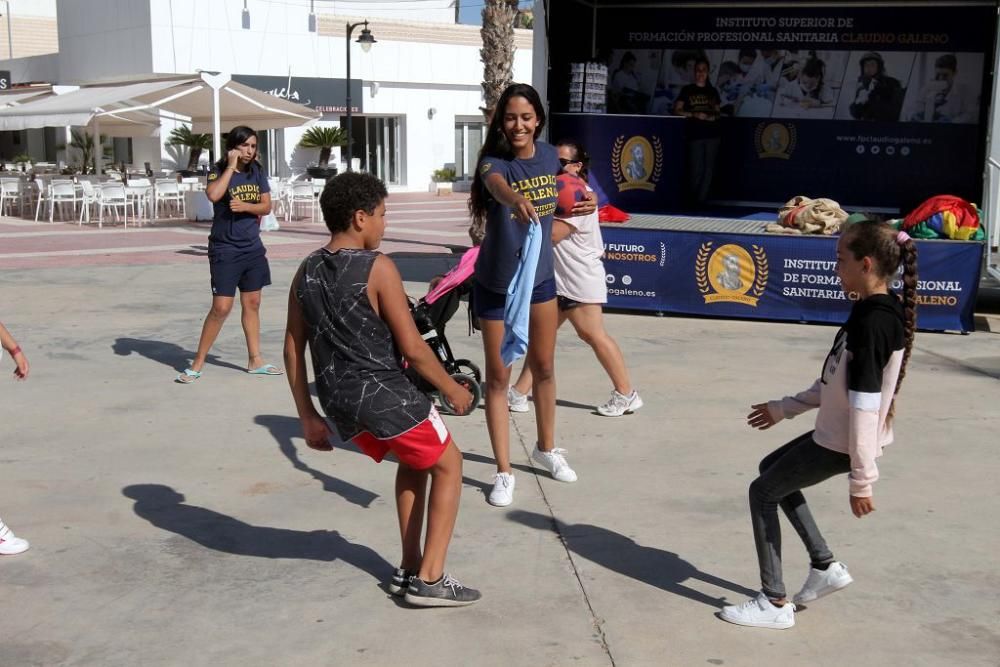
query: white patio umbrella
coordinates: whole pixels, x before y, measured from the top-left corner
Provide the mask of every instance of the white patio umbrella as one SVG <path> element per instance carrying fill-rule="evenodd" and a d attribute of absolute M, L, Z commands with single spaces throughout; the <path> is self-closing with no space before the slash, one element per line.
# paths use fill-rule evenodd
<path fill-rule="evenodd" d="M 93 128 L 95 167 L 100 174 L 102 153 L 98 145 L 101 132 L 113 136 L 139 137 L 157 136 L 162 118 L 190 123 L 196 132 L 213 132 L 215 155 L 221 155 L 221 131 L 239 125 L 248 125 L 258 130 L 297 126 L 319 119 L 321 113 L 233 81 L 225 74 L 203 72 L 198 75 L 168 76 L 86 85 L 62 93 L 57 86 L 55 95 L 27 100 L 20 104 L 0 109 L 0 130 L 21 130 L 30 128 L 78 126 Z"/>

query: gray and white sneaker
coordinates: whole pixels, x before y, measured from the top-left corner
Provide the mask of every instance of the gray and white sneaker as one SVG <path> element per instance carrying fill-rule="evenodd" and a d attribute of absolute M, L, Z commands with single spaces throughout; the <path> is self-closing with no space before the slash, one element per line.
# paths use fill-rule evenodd
<path fill-rule="evenodd" d="M 509 411 L 517 413 L 525 413 L 529 411 L 528 398 L 527 394 L 521 394 L 514 386 L 509 386 L 507 394 L 507 400 Z"/>
<path fill-rule="evenodd" d="M 547 452 L 539 449 L 536 444 L 536 447 L 532 453 L 532 459 L 550 473 L 552 477 L 558 481 L 570 483 L 577 481 L 577 475 L 574 470 L 570 467 L 565 457 L 567 450 L 560 448 L 555 448 Z"/>
<path fill-rule="evenodd" d="M 405 594 L 412 580 L 417 573 L 397 567 L 394 572 L 388 587 L 389 592 L 393 595 L 397 596 L 401 596 Z"/>
<path fill-rule="evenodd" d="M 853 580 L 846 567 L 843 563 L 834 560 L 825 571 L 811 567 L 806 581 L 801 590 L 794 596 L 793 601 L 797 604 L 810 602 L 842 589 L 851 584 Z"/>
<path fill-rule="evenodd" d="M 446 572 L 439 581 L 432 583 L 426 583 L 414 575 L 405 596 L 406 602 L 414 606 L 423 607 L 450 607 L 471 605 L 481 598 L 480 591 L 463 586 L 460 582 Z"/>
<path fill-rule="evenodd" d="M 611 417 L 616 417 L 633 412 L 643 407 L 643 401 L 635 389 L 628 395 L 624 395 L 613 389 L 610 399 L 604 404 L 597 408 L 598 413 L 604 416 Z"/>
<path fill-rule="evenodd" d="M 494 478 L 493 487 L 488 497 L 488 502 L 492 505 L 500 507 L 509 506 L 512 502 L 515 485 L 515 479 L 513 473 L 500 472 L 495 474 Z"/>

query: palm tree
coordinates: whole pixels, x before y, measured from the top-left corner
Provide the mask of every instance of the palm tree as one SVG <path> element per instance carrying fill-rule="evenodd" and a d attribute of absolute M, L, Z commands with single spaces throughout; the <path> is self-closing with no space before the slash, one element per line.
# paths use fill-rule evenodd
<path fill-rule="evenodd" d="M 193 133 L 188 126 L 183 125 L 172 130 L 167 141 L 167 145 L 187 147 L 190 151 L 186 171 L 196 171 L 201 153 L 205 150 L 211 149 L 213 142 L 212 136 L 209 134 Z"/>
<path fill-rule="evenodd" d="M 318 166 L 322 169 L 328 168 L 332 148 L 347 145 L 346 130 L 340 127 L 322 126 L 310 127 L 302 136 L 298 145 L 304 148 L 320 148 Z"/>
<path fill-rule="evenodd" d="M 74 148 L 82 152 L 82 164 L 81 171 L 84 175 L 92 173 L 94 160 L 93 149 L 93 135 L 85 131 L 80 131 L 73 128 L 71 135 L 70 147 Z M 107 139 L 106 135 L 101 135 L 100 142 L 102 147 L 103 157 L 108 158 L 111 154 L 111 147 L 104 145 Z"/>
<path fill-rule="evenodd" d="M 481 109 L 487 122 L 491 119 L 495 106 L 503 91 L 512 81 L 512 72 L 515 46 L 514 41 L 514 25 L 518 12 L 518 0 L 486 0 L 482 13 L 483 24 L 481 31 L 483 46 L 480 53 L 484 68 L 482 87 L 484 92 L 484 105 Z"/>

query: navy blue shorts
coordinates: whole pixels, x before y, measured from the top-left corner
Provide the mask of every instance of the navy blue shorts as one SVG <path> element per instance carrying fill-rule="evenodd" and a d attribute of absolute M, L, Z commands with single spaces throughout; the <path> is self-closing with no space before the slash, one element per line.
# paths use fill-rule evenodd
<path fill-rule="evenodd" d="M 491 291 L 481 286 L 477 281 L 473 283 L 473 301 L 474 313 L 477 318 L 488 320 L 503 320 L 506 298 L 506 294 Z M 541 303 L 549 301 L 556 297 L 556 287 L 554 277 L 535 286 L 531 298 L 531 304 Z"/>
<path fill-rule="evenodd" d="M 251 292 L 258 291 L 271 284 L 269 264 L 265 255 L 255 255 L 248 258 L 214 255 L 209 255 L 211 278 L 211 284 L 213 296 L 235 297 L 237 288 L 242 292 Z"/>

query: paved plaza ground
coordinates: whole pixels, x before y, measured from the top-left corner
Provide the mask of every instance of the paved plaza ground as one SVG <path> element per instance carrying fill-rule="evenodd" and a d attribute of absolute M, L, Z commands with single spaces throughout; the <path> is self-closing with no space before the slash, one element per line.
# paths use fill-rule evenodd
<path fill-rule="evenodd" d="M 1000 507 L 1000 333 L 919 334 L 897 408 L 896 441 L 881 460 L 873 515 L 861 521 L 850 515 L 846 479 L 831 480 L 806 493 L 836 555 L 850 566 L 856 584 L 801 610 L 787 632 L 736 627 L 714 617 L 722 605 L 741 601 L 758 586 L 746 494 L 760 457 L 812 426 L 809 414 L 761 433 L 744 426 L 749 404 L 801 390 L 812 383 L 835 332 L 834 327 L 626 314 L 608 315 L 608 327 L 620 343 L 647 406 L 634 415 L 608 420 L 593 411 L 611 389 L 589 349 L 566 331 L 558 342 L 557 438 L 580 477 L 576 484 L 560 484 L 533 470 L 528 454 L 534 442 L 534 413 L 512 415 L 517 492 L 511 508 L 493 508 L 484 501 L 494 468 L 483 412 L 445 419 L 465 457 L 463 498 L 447 569 L 484 593 L 481 603 L 466 609 L 414 610 L 385 593 L 384 583 L 399 558 L 390 462 L 377 465 L 350 447 L 319 453 L 304 446 L 285 378 L 249 376 L 237 310 L 225 327 L 202 379 L 189 387 L 171 382 L 192 356 L 209 299 L 203 224 L 95 230 L 0 220 L 0 317 L 18 338 L 32 364 L 28 382 L 14 383 L 5 357 L 0 384 L 0 515 L 33 546 L 26 554 L 0 559 L 0 665 L 523 665 L 527 666 L 764 665 L 997 665 L 1000 661 L 1000 535 L 996 528 Z M 444 245 L 466 243 L 460 205 L 397 197 L 385 249 L 399 259 L 411 294 L 422 295 L 427 277 L 447 264 Z M 263 347 L 269 361 L 280 362 L 287 290 L 298 259 L 325 240 L 319 225 L 299 222 L 268 238 L 274 283 L 263 296 Z M 792 529 L 784 522 L 787 586 L 798 589 L 808 561 Z M 481 360 L 481 340 L 465 334 L 464 305 L 448 330 L 457 355 Z"/>

